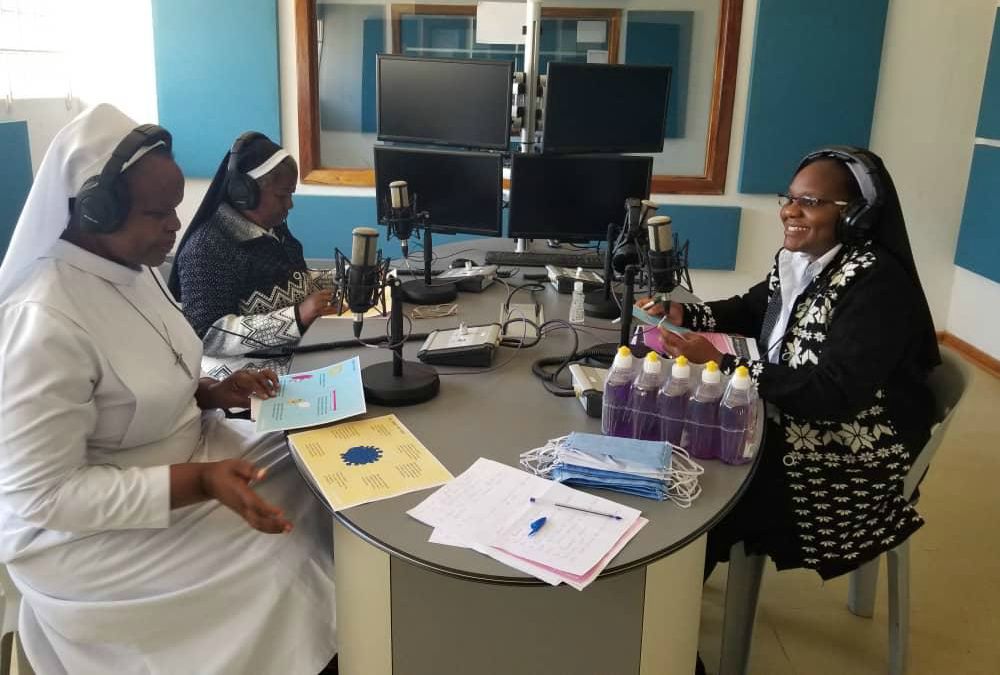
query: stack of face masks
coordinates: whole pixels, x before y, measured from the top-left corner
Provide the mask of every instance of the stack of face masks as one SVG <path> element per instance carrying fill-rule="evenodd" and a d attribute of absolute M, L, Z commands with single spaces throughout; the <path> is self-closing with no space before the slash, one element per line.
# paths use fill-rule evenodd
<path fill-rule="evenodd" d="M 665 443 L 574 432 L 567 436 L 551 440 L 544 446 L 522 453 L 520 463 L 525 469 L 535 474 L 572 485 L 606 489 L 658 500 L 670 499 L 682 507 L 688 507 L 701 493 L 698 477 L 704 472 L 703 468 L 692 460 L 682 448 Z"/>

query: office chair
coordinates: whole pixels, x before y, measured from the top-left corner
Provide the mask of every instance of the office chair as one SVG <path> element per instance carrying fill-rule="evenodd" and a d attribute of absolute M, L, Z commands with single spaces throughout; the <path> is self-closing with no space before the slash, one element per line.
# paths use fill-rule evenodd
<path fill-rule="evenodd" d="M 742 543 L 737 543 L 731 550 L 726 593 L 719 675 L 747 675 L 755 616 L 766 556 L 746 554 Z M 918 455 L 904 481 L 904 494 L 913 505 L 917 502 L 914 494 L 942 440 L 969 382 L 970 376 L 968 366 L 953 352 L 941 349 L 942 364 L 929 375 L 928 384 L 934 397 L 936 424 L 932 427 L 930 439 Z M 889 640 L 890 646 L 889 675 L 902 675 L 906 672 L 909 632 L 909 540 L 887 551 L 889 594 Z M 879 561 L 878 557 L 851 572 L 848 608 L 856 615 L 871 618 L 874 613 Z"/>

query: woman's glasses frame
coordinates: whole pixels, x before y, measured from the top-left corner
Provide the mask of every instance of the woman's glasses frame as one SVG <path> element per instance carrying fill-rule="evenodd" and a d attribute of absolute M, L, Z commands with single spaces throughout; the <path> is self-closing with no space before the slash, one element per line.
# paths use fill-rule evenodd
<path fill-rule="evenodd" d="M 831 204 L 843 207 L 847 206 L 850 202 L 839 200 L 826 199 L 810 196 L 793 196 L 786 193 L 781 193 L 777 195 L 779 207 L 783 208 L 794 202 L 804 209 L 812 209 L 827 204 Z"/>

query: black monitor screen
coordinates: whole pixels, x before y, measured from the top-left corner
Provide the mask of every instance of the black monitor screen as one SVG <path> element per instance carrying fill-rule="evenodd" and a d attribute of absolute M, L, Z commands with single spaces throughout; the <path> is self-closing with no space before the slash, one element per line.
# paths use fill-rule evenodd
<path fill-rule="evenodd" d="M 492 153 L 415 149 L 375 146 L 374 151 L 374 165 L 379 222 L 387 211 L 388 183 L 398 180 L 406 180 L 412 200 L 415 195 L 418 210 L 430 212 L 429 222 L 435 232 L 478 234 L 492 236 L 502 236 L 502 155 Z"/>
<path fill-rule="evenodd" d="M 507 150 L 511 133 L 512 61 L 433 59 L 379 54 L 378 59 L 378 140 L 424 143 L 488 149 Z"/>
<path fill-rule="evenodd" d="M 512 160 L 509 223 L 509 236 L 520 238 L 550 238 L 564 240 L 588 241 L 605 239 L 608 223 L 622 224 L 626 198 L 648 198 L 652 171 L 652 157 L 612 156 L 565 156 L 543 155 L 513 155 Z"/>
<path fill-rule="evenodd" d="M 549 63 L 545 98 L 543 139 L 545 152 L 659 152 L 663 150 L 671 70 L 669 66 L 641 66 L 552 62 Z"/>

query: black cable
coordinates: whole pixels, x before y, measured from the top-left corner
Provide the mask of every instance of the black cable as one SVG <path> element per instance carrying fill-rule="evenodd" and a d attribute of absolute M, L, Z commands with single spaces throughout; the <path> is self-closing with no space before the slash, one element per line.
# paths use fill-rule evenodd
<path fill-rule="evenodd" d="M 353 338 L 313 344 L 309 345 L 298 345 L 281 349 L 271 352 L 252 352 L 245 355 L 251 358 L 276 358 L 289 356 L 295 354 L 339 349 L 344 348 L 355 347 L 360 343 L 373 346 L 381 346 L 386 340 L 384 336 L 378 336 L 373 338 Z M 428 333 L 410 333 L 405 341 L 423 341 L 430 335 Z"/>

